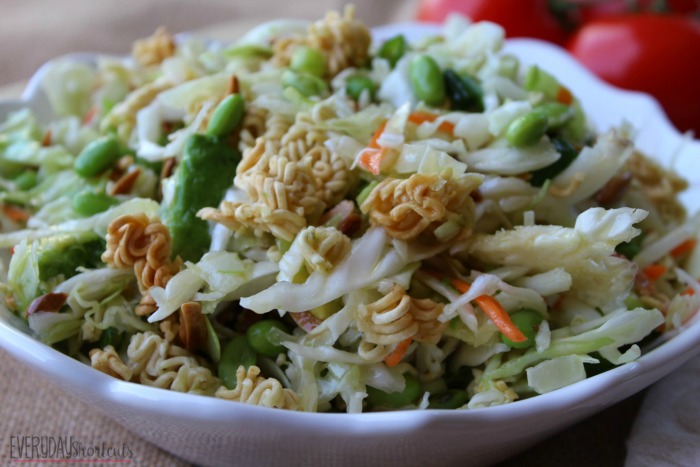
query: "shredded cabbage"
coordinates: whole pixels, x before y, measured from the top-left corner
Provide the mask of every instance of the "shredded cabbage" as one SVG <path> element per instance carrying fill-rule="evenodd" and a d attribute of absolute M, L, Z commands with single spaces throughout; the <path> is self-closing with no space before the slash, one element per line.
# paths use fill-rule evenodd
<path fill-rule="evenodd" d="M 371 42 L 370 32 L 347 10 L 315 22 L 282 20 L 260 25 L 234 44 L 171 36 L 162 31 L 135 47 L 133 58 L 99 57 L 89 63 L 68 58 L 49 63 L 41 80 L 42 101 L 9 113 L 0 126 L 0 253 L 8 265 L 0 290 L 18 322 L 46 343 L 104 372 L 116 362 L 109 345 L 134 373 L 133 380 L 171 387 L 170 381 L 151 373 L 188 360 L 188 375 L 209 375 L 233 389 L 221 359 L 255 363 L 261 375 L 243 383 L 240 401 L 306 411 L 371 411 L 387 409 L 432 409 L 450 395 L 464 398 L 460 410 L 490 407 L 553 391 L 584 379 L 589 364 L 624 365 L 640 357 L 652 332 L 667 340 L 698 319 L 700 307 L 700 216 L 687 216 L 677 194 L 686 186 L 682 179 L 634 150 L 627 123 L 597 135 L 584 114 L 587 95 L 561 99 L 569 85 L 540 70 L 536 82 L 523 65 L 537 59 L 503 54 L 504 30 L 495 24 L 451 15 L 441 34 L 407 44 L 397 35 L 388 46 Z M 445 83 L 445 97 L 429 106 L 411 64 L 418 55 L 431 57 Z M 564 116 L 551 118 L 532 141 L 514 141 L 512 127 L 521 117 L 555 104 Z M 172 343 L 167 356 L 153 354 L 145 370 L 124 353 L 146 331 Z M 187 229 L 204 249 L 184 263 L 178 255 Z M 164 207 L 179 204 L 183 215 L 163 227 L 158 221 Z M 224 161 L 236 176 L 232 186 L 217 184 L 216 173 Z M 192 170 L 173 176 L 186 148 L 194 147 Z M 512 340 L 519 326 L 528 339 L 516 345 Z M 231 355 L 248 342 L 250 355 Z M 190 381 L 179 372 L 175 386 Z M 325 235 L 305 235 L 321 227 Z"/>

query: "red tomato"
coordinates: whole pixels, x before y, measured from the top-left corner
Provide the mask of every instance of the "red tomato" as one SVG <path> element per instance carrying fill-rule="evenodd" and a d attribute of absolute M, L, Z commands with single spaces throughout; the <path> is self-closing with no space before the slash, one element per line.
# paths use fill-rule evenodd
<path fill-rule="evenodd" d="M 630 2 L 630 0 L 580 0 L 576 8 L 572 9 L 570 13 L 575 24 L 582 24 L 613 15 L 618 15 L 628 13 L 651 12 L 660 13 L 658 12 L 686 14 L 697 13 L 700 9 L 700 0 L 667 0 L 661 4 L 658 0 L 637 0 Z"/>
<path fill-rule="evenodd" d="M 619 87 L 646 92 L 654 96 L 660 102 L 671 120 L 680 131 L 692 129 L 700 135 L 700 44 L 700 22 L 686 17 L 670 15 L 638 14 L 615 16 L 594 21 L 583 26 L 569 43 L 568 49 L 578 60 L 604 80 Z"/>
<path fill-rule="evenodd" d="M 561 44 L 565 42 L 567 35 L 565 29 L 557 20 L 550 10 L 548 0 L 421 0 L 416 18 L 425 21 L 442 22 L 450 12 L 460 12 L 475 21 L 486 20 L 498 23 L 504 27 L 508 37 L 531 37 L 538 38 Z"/>

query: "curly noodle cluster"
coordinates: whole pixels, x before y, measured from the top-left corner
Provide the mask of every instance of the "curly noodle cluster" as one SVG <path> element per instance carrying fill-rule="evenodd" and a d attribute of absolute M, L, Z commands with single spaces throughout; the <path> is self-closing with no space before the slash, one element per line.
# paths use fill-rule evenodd
<path fill-rule="evenodd" d="M 216 391 L 215 396 L 223 399 L 236 401 L 248 404 L 272 408 L 272 407 L 291 410 L 299 410 L 300 398 L 294 391 L 284 388 L 280 382 L 273 378 L 265 378 L 260 376 L 260 369 L 256 366 L 250 366 L 247 371 L 242 364 L 236 371 L 237 383 L 234 389 L 230 390 L 222 386 Z"/>
<path fill-rule="evenodd" d="M 264 135 L 266 128 L 266 120 L 268 116 L 268 110 L 262 107 L 252 104 L 246 106 L 245 112 L 241 126 L 238 147 L 241 153 L 244 153 L 252 148 L 255 144 L 257 138 Z"/>
<path fill-rule="evenodd" d="M 678 193 L 686 189 L 688 185 L 686 181 L 673 172 L 667 170 L 651 159 L 638 152 L 634 152 L 626 163 L 626 167 L 632 175 L 632 186 L 639 189 L 654 205 L 665 222 L 677 223 L 682 222 L 685 216 L 685 210 L 683 206 L 678 200 Z"/>
<path fill-rule="evenodd" d="M 444 306 L 427 299 L 415 299 L 409 296 L 401 286 L 396 285 L 383 297 L 366 305 L 360 305 L 357 310 L 357 325 L 363 336 L 357 353 L 363 358 L 370 361 L 375 361 L 384 358 L 392 349 L 395 345 L 409 338 L 416 341 L 435 344 L 440 340 L 445 324 L 439 322 L 438 318 Z"/>
<path fill-rule="evenodd" d="M 154 312 L 157 307 L 149 292 L 150 288 L 155 286 L 164 287 L 174 274 L 178 272 L 180 268 L 179 262 L 170 261 L 171 247 L 171 238 L 167 227 L 159 221 L 151 219 L 143 213 L 131 215 L 124 215 L 112 221 L 108 226 L 106 251 L 102 255 L 102 261 L 121 269 L 133 267 L 138 283 L 139 289 L 143 296 L 141 302 L 136 309 L 137 315 L 149 315 Z"/>
<path fill-rule="evenodd" d="M 205 394 L 212 395 L 220 384 L 219 380 L 191 354 L 186 350 L 169 342 L 161 336 L 151 332 L 134 334 L 127 349 L 128 363 L 133 372 L 133 379 L 142 384 L 183 392 Z"/>
<path fill-rule="evenodd" d="M 133 370 L 128 366 L 124 364 L 119 356 L 116 352 L 113 346 L 109 345 L 102 349 L 92 349 L 89 353 L 92 367 L 113 377 L 126 381 L 130 381 L 133 375 Z"/>
<path fill-rule="evenodd" d="M 235 231 L 250 230 L 259 235 L 266 232 L 288 241 L 293 240 L 294 236 L 310 222 L 317 221 L 325 208 L 325 204 L 317 193 L 317 185 L 310 166 L 303 161 L 292 161 L 285 157 L 276 155 L 264 148 L 266 144 L 264 138 L 259 138 L 254 148 L 247 152 L 239 167 L 234 183 L 246 192 L 250 202 L 237 202 L 225 201 L 221 203 L 220 209 L 208 208 L 202 209 L 198 214 L 201 218 L 218 222 Z"/>
<path fill-rule="evenodd" d="M 480 185 L 480 178 L 468 176 L 461 179 L 445 179 L 433 174 L 413 174 L 407 179 L 386 178 L 375 187 L 361 206 L 362 212 L 369 214 L 372 225 L 383 227 L 390 236 L 403 240 L 413 240 L 426 231 L 431 232 L 449 220 L 453 220 L 463 225 L 469 225 L 474 220 L 474 203 L 469 194 Z"/>
<path fill-rule="evenodd" d="M 274 45 L 275 54 L 274 59 L 279 66 L 287 66 L 295 49 L 300 46 L 307 46 L 321 51 L 325 58 L 328 77 L 332 77 L 348 67 L 361 67 L 367 62 L 369 55 L 368 51 L 371 41 L 370 32 L 366 26 L 356 19 L 354 7 L 348 5 L 341 16 L 338 12 L 329 12 L 324 19 L 318 21 L 311 25 L 306 36 L 294 37 L 277 41 Z"/>
<path fill-rule="evenodd" d="M 90 353 L 92 367 L 98 370 L 124 380 L 137 382 L 145 385 L 182 392 L 212 395 L 220 385 L 219 379 L 214 376 L 209 369 L 201 365 L 197 359 L 185 349 L 172 344 L 162 337 L 152 332 L 136 333 L 132 336 L 127 351 L 127 363 L 122 362 L 112 346 L 107 346 L 104 350 L 93 349 Z"/>
<path fill-rule="evenodd" d="M 348 256 L 351 248 L 351 243 L 349 238 L 337 229 L 332 227 L 307 227 L 298 234 L 295 240 L 295 244 L 297 244 L 306 264 L 311 270 L 328 272 Z"/>
<path fill-rule="evenodd" d="M 176 45 L 173 36 L 163 27 L 159 27 L 150 37 L 136 41 L 133 45 L 132 51 L 132 55 L 138 63 L 144 66 L 156 65 L 162 63 L 165 59 L 174 55 L 176 50 Z"/>

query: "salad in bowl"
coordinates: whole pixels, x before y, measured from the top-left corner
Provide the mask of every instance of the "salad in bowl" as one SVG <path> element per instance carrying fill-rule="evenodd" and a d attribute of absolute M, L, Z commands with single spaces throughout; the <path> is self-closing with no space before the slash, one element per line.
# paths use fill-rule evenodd
<path fill-rule="evenodd" d="M 42 73 L 40 86 L 52 110 L 48 116 L 29 107 L 16 109 L 0 126 L 1 245 L 7 261 L 2 291 L 6 306 L 35 338 L 110 376 L 126 382 L 264 407 L 310 412 L 368 412 L 403 409 L 474 409 L 509 404 L 570 386 L 610 368 L 638 360 L 646 342 L 659 341 L 683 328 L 700 308 L 700 251 L 697 247 L 700 218 L 688 215 L 679 197 L 688 182 L 633 145 L 634 128 L 624 123 L 600 133 L 594 130 L 577 95 L 550 72 L 503 51 L 504 31 L 495 24 L 451 18 L 440 33 L 411 42 L 402 33 L 373 44 L 369 30 L 347 9 L 311 24 L 281 20 L 257 27 L 234 44 L 205 44 L 190 38 L 177 41 L 164 29 L 135 44 L 132 57 L 52 61 Z"/>

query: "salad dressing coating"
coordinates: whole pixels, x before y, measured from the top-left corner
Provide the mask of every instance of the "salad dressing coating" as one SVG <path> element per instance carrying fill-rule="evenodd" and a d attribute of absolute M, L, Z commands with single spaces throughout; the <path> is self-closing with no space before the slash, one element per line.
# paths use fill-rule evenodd
<path fill-rule="evenodd" d="M 95 65 L 58 61 L 49 67 L 42 85 L 56 117 L 45 125 L 27 108 L 11 114 L 0 126 L 0 245 L 11 258 L 0 288 L 7 304 L 42 341 L 112 377 L 136 384 L 215 397 L 220 400 L 293 410 L 353 412 L 407 409 L 473 409 L 505 404 L 568 386 L 603 369 L 636 360 L 649 341 L 680 330 L 700 309 L 700 214 L 688 217 L 677 195 L 688 185 L 681 177 L 634 149 L 627 124 L 597 133 L 587 121 L 580 98 L 548 71 L 503 53 L 504 33 L 497 25 L 451 18 L 439 35 L 412 43 L 400 35 L 376 44 L 351 7 L 312 23 L 279 21 L 256 28 L 232 45 L 205 44 L 195 39 L 177 41 L 163 29 L 134 45 L 132 59 L 100 57 Z M 61 297 L 53 306 L 39 306 L 51 297 Z"/>

